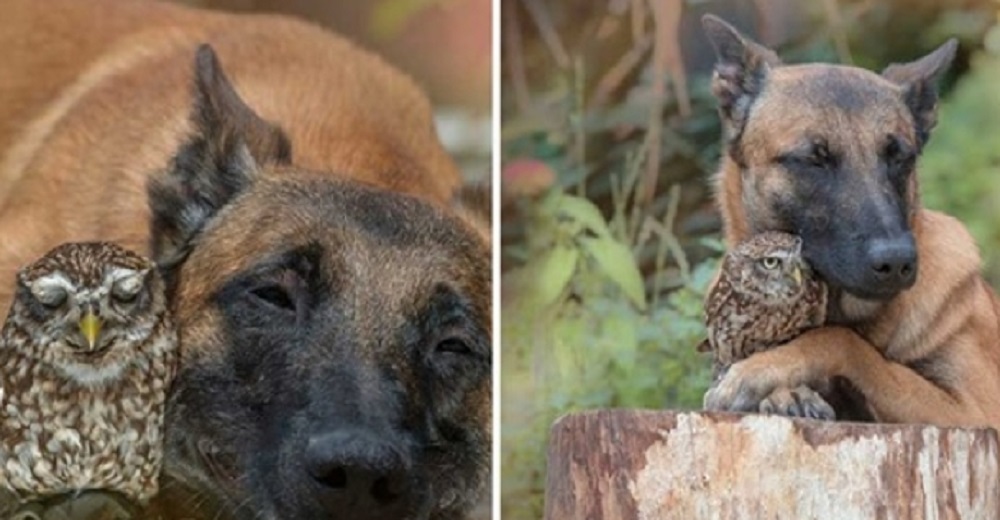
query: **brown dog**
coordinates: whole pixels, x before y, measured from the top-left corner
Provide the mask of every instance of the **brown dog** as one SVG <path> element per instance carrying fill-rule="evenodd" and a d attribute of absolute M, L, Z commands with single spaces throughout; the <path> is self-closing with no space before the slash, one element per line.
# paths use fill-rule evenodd
<path fill-rule="evenodd" d="M 751 41 L 717 18 L 707 16 L 703 24 L 719 55 L 713 84 L 726 134 L 726 151 L 718 176 L 717 196 L 730 245 L 763 230 L 787 231 L 803 237 L 803 254 L 832 288 L 829 326 L 810 331 L 789 343 L 738 362 L 706 396 L 707 409 L 757 411 L 762 407 L 796 415 L 838 378 L 845 378 L 861 393 L 876 420 L 951 425 L 988 425 L 1000 428 L 1000 337 L 998 300 L 979 274 L 980 260 L 975 243 L 958 220 L 920 207 L 915 162 L 935 123 L 936 81 L 952 61 L 956 46 L 952 40 L 919 61 L 887 68 L 881 75 L 853 67 L 822 64 L 783 65 L 773 52 Z"/>
<path fill-rule="evenodd" d="M 459 173 L 435 137 L 428 101 L 410 80 L 368 53 L 316 27 L 283 17 L 226 15 L 143 1 L 11 0 L 3 3 L 0 33 L 0 279 L 13 280 L 14 270 L 62 241 L 112 240 L 152 255 L 162 269 L 180 329 L 183 363 L 168 411 L 166 495 L 189 489 L 186 503 L 164 505 L 174 513 L 183 505 L 209 518 L 462 518 L 486 489 L 491 437 L 491 282 L 488 220 L 461 202 Z M 0 284 L 0 308 L 8 308 L 13 284 Z"/>

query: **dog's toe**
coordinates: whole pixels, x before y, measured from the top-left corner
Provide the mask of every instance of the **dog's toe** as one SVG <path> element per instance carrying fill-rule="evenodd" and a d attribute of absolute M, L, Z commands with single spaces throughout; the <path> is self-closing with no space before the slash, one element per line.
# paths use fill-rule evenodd
<path fill-rule="evenodd" d="M 772 392 L 760 402 L 758 409 L 759 413 L 791 416 L 795 416 L 797 404 L 791 391 L 786 388 L 778 388 Z"/>
<path fill-rule="evenodd" d="M 800 386 L 793 391 L 800 405 L 803 412 L 802 417 L 831 421 L 836 419 L 836 414 L 834 410 L 819 393 L 808 387 Z"/>
<path fill-rule="evenodd" d="M 833 408 L 816 392 L 807 386 L 800 386 L 793 389 L 781 388 L 776 389 L 760 402 L 758 409 L 759 413 L 783 415 L 783 416 L 827 420 L 834 420 L 836 416 Z"/>

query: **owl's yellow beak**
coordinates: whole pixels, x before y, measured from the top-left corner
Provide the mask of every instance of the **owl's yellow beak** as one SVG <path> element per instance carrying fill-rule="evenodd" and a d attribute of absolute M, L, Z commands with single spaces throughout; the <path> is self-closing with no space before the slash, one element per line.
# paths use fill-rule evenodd
<path fill-rule="evenodd" d="M 791 275 L 797 287 L 802 284 L 802 270 L 799 265 L 795 265 L 792 270 Z"/>
<path fill-rule="evenodd" d="M 79 326 L 80 330 L 87 342 L 89 350 L 94 350 L 101 332 L 102 326 L 101 320 L 90 310 L 88 310 L 84 317 L 80 319 Z"/>

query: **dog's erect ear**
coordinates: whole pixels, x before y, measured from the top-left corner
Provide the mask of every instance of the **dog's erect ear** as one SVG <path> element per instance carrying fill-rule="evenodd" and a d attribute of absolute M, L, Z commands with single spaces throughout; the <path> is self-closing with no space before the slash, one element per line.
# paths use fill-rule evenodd
<path fill-rule="evenodd" d="M 196 126 L 196 130 L 207 144 L 206 157 L 215 161 L 220 168 L 232 161 L 243 161 L 247 159 L 243 152 L 248 152 L 255 165 L 266 163 L 286 163 L 290 161 L 291 149 L 289 141 L 280 128 L 257 115 L 240 97 L 224 72 L 214 51 L 209 45 L 203 44 L 198 48 L 195 61 L 195 84 L 192 120 Z"/>
<path fill-rule="evenodd" d="M 291 147 L 288 139 L 281 129 L 258 116 L 239 96 L 222 69 L 214 50 L 206 43 L 197 49 L 194 71 L 193 104 L 191 118 L 193 133 L 180 148 L 165 171 L 151 179 L 148 188 L 148 199 L 152 215 L 151 230 L 153 257 L 169 279 L 169 270 L 184 260 L 195 236 L 218 210 L 251 183 L 262 165 L 288 163 L 291 159 Z"/>
<path fill-rule="evenodd" d="M 917 134 L 921 145 L 925 144 L 936 121 L 936 110 L 938 98 L 937 85 L 951 65 L 958 47 L 957 39 L 952 38 L 931 53 L 915 61 L 904 64 L 892 64 L 883 71 L 882 76 L 902 87 L 905 102 L 913 114 L 917 129 Z"/>
<path fill-rule="evenodd" d="M 768 72 L 772 68 L 780 65 L 781 61 L 773 51 L 745 37 L 733 27 L 718 17 L 706 14 L 701 20 L 707 36 L 715 49 L 717 60 L 712 80 L 712 90 L 719 103 L 721 115 L 731 137 L 739 132 L 745 122 L 753 101 L 763 90 Z"/>

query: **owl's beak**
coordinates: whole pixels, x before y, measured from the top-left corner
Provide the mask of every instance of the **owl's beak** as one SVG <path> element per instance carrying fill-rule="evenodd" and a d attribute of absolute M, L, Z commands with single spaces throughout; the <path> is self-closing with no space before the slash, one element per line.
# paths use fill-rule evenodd
<path fill-rule="evenodd" d="M 797 264 L 793 266 L 791 273 L 792 278 L 797 286 L 800 286 L 802 283 L 802 268 Z"/>
<path fill-rule="evenodd" d="M 88 344 L 88 349 L 93 351 L 96 345 L 102 329 L 102 323 L 99 317 L 96 316 L 92 310 L 88 310 L 79 323 L 79 327 L 81 332 Z"/>

